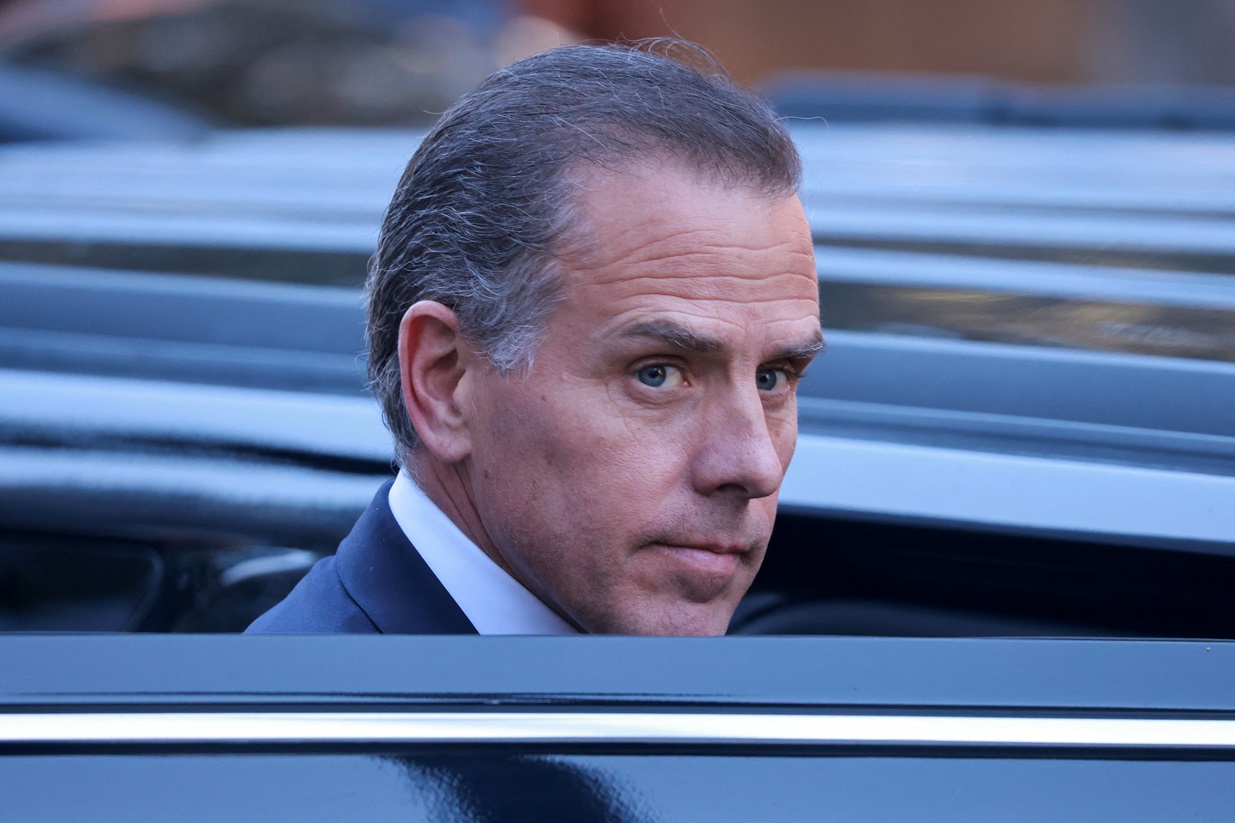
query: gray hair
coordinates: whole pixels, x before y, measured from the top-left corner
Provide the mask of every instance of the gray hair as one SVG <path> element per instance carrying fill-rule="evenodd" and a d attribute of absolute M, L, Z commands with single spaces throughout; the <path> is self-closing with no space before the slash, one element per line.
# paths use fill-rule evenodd
<path fill-rule="evenodd" d="M 395 439 L 398 458 L 404 465 L 419 441 L 403 403 L 398 348 L 399 325 L 408 307 L 421 300 L 438 301 L 457 313 L 461 333 L 502 373 L 528 366 L 550 313 L 561 294 L 561 260 L 580 239 L 573 207 L 571 172 L 586 164 L 613 169 L 656 153 L 682 163 L 722 183 L 745 186 L 773 198 L 795 192 L 800 180 L 800 160 L 791 140 L 767 104 L 736 86 L 702 50 L 678 40 L 631 46 L 571 46 L 543 52 L 497 72 L 447 110 L 410 159 L 386 213 L 366 286 L 370 384 Z M 703 63 L 702 71 L 671 58 L 670 54 Z"/>

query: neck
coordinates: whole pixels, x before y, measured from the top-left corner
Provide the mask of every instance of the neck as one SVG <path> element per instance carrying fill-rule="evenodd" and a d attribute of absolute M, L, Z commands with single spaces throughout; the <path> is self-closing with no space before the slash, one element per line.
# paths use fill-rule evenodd
<path fill-rule="evenodd" d="M 514 578 L 519 579 L 497 549 L 481 519 L 464 461 L 448 464 L 423 453 L 419 453 L 407 462 L 405 470 L 433 503 L 478 547 L 500 567 Z"/>

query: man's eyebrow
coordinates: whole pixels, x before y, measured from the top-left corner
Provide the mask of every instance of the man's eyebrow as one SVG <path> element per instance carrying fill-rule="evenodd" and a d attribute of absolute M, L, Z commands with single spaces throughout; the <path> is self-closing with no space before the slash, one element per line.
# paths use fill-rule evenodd
<path fill-rule="evenodd" d="M 827 349 L 821 330 L 816 332 L 812 339 L 805 343 L 789 346 L 779 350 L 772 360 L 786 360 L 799 362 L 804 361 L 808 362 Z"/>
<path fill-rule="evenodd" d="M 694 331 L 669 321 L 646 321 L 632 326 L 622 331 L 621 337 L 638 337 L 654 339 L 684 351 L 700 353 L 713 353 L 723 350 L 723 345 L 719 340 L 701 335 Z M 827 348 L 820 331 L 816 331 L 812 339 L 806 342 L 787 346 L 778 350 L 769 360 L 809 361 Z"/>
<path fill-rule="evenodd" d="M 666 321 L 648 321 L 633 325 L 622 331 L 620 337 L 638 337 L 654 339 L 681 350 L 699 353 L 714 353 L 723 349 L 723 344 L 718 340 L 701 335 L 678 324 Z"/>

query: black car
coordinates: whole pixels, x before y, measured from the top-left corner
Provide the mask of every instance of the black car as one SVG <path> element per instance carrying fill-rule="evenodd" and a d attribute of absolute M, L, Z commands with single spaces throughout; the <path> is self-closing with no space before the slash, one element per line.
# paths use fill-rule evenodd
<path fill-rule="evenodd" d="M 230 132 L 188 141 L 5 146 L 0 158 L 0 628 L 19 634 L 0 638 L 0 787 L 15 819 L 310 819 L 319 818 L 538 819 L 1230 819 L 1235 789 L 1235 201 L 1235 134 L 806 123 L 795 130 L 808 168 L 803 194 L 816 239 L 827 350 L 800 387 L 801 435 L 766 564 L 731 626 L 730 639 L 548 638 L 252 638 L 183 635 L 239 632 L 335 544 L 390 470 L 390 445 L 362 381 L 360 286 L 383 205 L 417 139 L 408 132 L 304 131 Z M 48 636 L 48 632 L 140 632 L 147 636 Z"/>
<path fill-rule="evenodd" d="M 1080 821 L 1228 820 L 1235 801 L 1235 650 L 1230 643 L 990 639 L 794 638 L 229 637 L 217 636 L 34 637 L 1 638 L 0 783 L 10 819 L 46 821 L 218 820 L 649 821 L 801 820 Z"/>

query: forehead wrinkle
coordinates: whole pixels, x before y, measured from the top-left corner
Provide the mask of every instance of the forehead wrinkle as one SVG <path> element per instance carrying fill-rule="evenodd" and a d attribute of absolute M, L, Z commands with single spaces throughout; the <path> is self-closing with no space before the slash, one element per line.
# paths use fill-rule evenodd
<path fill-rule="evenodd" d="M 649 242 L 641 238 L 635 239 L 628 245 L 610 243 L 605 247 L 593 246 L 586 262 L 588 268 L 597 271 L 610 267 L 656 265 L 668 262 L 675 267 L 688 266 L 696 259 L 727 260 L 742 264 L 751 256 L 783 251 L 796 257 L 810 259 L 812 272 L 814 268 L 813 247 L 796 239 L 767 245 L 739 243 L 738 239 L 710 228 L 682 232 Z M 703 242 L 697 235 L 708 235 L 716 239 L 712 242 Z M 611 251 L 607 255 L 603 250 Z"/>
<path fill-rule="evenodd" d="M 694 271 L 680 272 L 668 267 L 632 273 L 628 270 L 608 278 L 596 278 L 591 281 L 568 281 L 569 294 L 576 299 L 589 300 L 588 292 L 617 285 L 621 289 L 615 299 L 622 302 L 660 296 L 701 304 L 711 303 L 749 305 L 792 301 L 809 304 L 812 314 L 818 314 L 818 280 L 812 272 L 809 276 L 810 285 L 788 289 L 798 293 L 788 296 L 783 293 L 780 284 L 786 282 L 796 285 L 797 281 L 808 278 L 802 272 L 780 271 L 773 273 L 730 274 L 713 271 Z"/>

